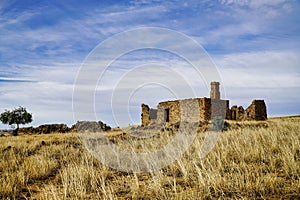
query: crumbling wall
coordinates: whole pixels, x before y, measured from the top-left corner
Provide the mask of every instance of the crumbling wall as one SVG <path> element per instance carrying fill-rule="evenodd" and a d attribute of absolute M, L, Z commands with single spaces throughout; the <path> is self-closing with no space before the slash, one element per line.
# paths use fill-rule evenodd
<path fill-rule="evenodd" d="M 231 118 L 229 119 L 234 120 L 241 121 L 245 119 L 245 111 L 243 107 L 241 106 L 237 107 L 237 105 L 235 105 L 231 107 L 230 111 L 231 115 L 230 114 Z"/>
<path fill-rule="evenodd" d="M 180 122 L 180 104 L 179 100 L 174 100 L 176 101 L 172 101 L 160 102 L 157 107 L 158 108 L 157 115 L 157 121 L 160 123 L 168 122 L 172 124 L 174 124 L 178 122 Z"/>
<path fill-rule="evenodd" d="M 199 98 L 200 112 L 200 122 L 208 122 L 211 118 L 211 99 L 209 98 L 205 98 L 205 97 L 203 98 Z"/>
<path fill-rule="evenodd" d="M 78 121 L 77 123 L 73 125 L 72 125 L 70 129 L 66 124 L 47 124 L 41 125 L 35 128 L 31 126 L 32 127 L 26 127 L 18 129 L 20 133 L 29 134 L 40 134 L 59 133 L 65 133 L 78 131 L 79 132 L 87 131 L 92 132 L 96 132 L 107 131 L 111 130 L 111 127 L 104 123 L 100 121 L 96 122 L 97 121 Z"/>
<path fill-rule="evenodd" d="M 231 111 L 229 107 L 229 100 L 225 100 L 226 102 L 226 114 L 225 119 L 231 119 Z"/>
<path fill-rule="evenodd" d="M 200 102 L 198 98 L 195 98 L 191 99 L 187 99 L 178 101 L 180 102 L 180 112 L 181 110 L 180 114 L 181 114 L 180 118 L 181 122 L 184 122 L 195 123 L 199 122 L 200 114 Z"/>
<path fill-rule="evenodd" d="M 239 106 L 237 110 L 237 120 L 240 121 L 244 120 L 245 118 L 245 111 L 243 107 L 241 106 Z"/>
<path fill-rule="evenodd" d="M 36 134 L 40 134 L 57 133 L 65 133 L 70 132 L 71 129 L 65 124 L 44 124 L 46 125 L 41 125 L 35 128 L 31 126 L 32 127 L 27 127 L 21 128 L 19 129 L 19 133 L 29 134 L 31 133 Z"/>
<path fill-rule="evenodd" d="M 182 121 L 196 122 L 203 121 L 209 121 L 211 116 L 211 100 L 208 98 L 193 98 L 195 99 L 190 99 L 178 100 L 172 101 L 160 102 L 157 107 L 157 122 L 159 123 L 163 123 L 168 122 L 171 124 L 175 124 Z"/>
<path fill-rule="evenodd" d="M 211 82 L 210 98 L 199 98 L 180 100 L 161 102 L 158 104 L 157 109 L 150 109 L 148 105 L 142 104 L 142 113 L 141 117 L 142 121 L 142 126 L 147 126 L 152 122 L 163 123 L 168 122 L 171 124 L 175 124 L 182 121 L 197 122 L 199 121 L 207 123 L 211 120 L 220 119 L 225 119 L 241 121 L 242 120 L 267 120 L 267 113 L 266 106 L 264 100 L 253 100 L 251 105 L 245 110 L 242 106 L 232 106 L 230 110 L 229 105 L 229 100 L 221 100 L 220 97 L 219 82 Z"/>
<path fill-rule="evenodd" d="M 248 120 L 267 120 L 267 112 L 266 105 L 264 101 L 265 100 L 253 100 L 250 106 L 246 109 L 245 114 L 245 118 Z"/>
<path fill-rule="evenodd" d="M 81 132 L 95 132 L 110 131 L 111 129 L 111 127 L 104 123 L 100 121 L 96 122 L 97 121 L 79 121 L 70 128 L 74 130 L 74 131 Z"/>
<path fill-rule="evenodd" d="M 171 124 L 175 124 L 182 121 L 197 122 L 202 122 L 206 123 L 211 120 L 218 119 L 226 119 L 239 121 L 246 120 L 267 120 L 267 113 L 266 106 L 264 100 L 253 100 L 250 106 L 245 110 L 242 106 L 238 106 L 234 105 L 229 110 L 229 100 L 224 100 L 212 99 L 204 97 L 205 98 L 200 98 L 180 100 L 161 102 L 158 105 L 157 109 L 150 109 L 148 105 L 142 104 L 142 126 L 147 126 L 152 122 L 163 123 L 168 122 Z"/>
<path fill-rule="evenodd" d="M 229 100 L 224 100 L 205 98 L 199 98 L 200 110 L 200 122 L 207 122 L 215 118 L 221 118 L 225 119 L 225 118 L 227 114 L 227 110 L 229 110 Z"/>
<path fill-rule="evenodd" d="M 230 117 L 227 118 L 227 119 L 240 121 L 245 120 L 266 120 L 267 118 L 267 111 L 266 106 L 264 100 L 253 100 L 250 106 L 245 110 L 244 109 L 242 106 L 237 107 L 236 105 L 231 107 L 230 112 Z"/>
<path fill-rule="evenodd" d="M 226 112 L 229 106 L 229 101 L 227 100 L 221 100 L 215 99 L 211 99 L 211 114 L 210 118 L 213 119 L 217 118 L 221 119 L 225 119 L 226 117 L 226 113 L 228 112 Z"/>
<path fill-rule="evenodd" d="M 147 126 L 152 122 L 163 123 L 168 122 L 171 124 L 175 124 L 179 122 L 185 121 L 192 122 L 209 122 L 213 118 L 221 118 L 225 119 L 228 114 L 229 106 L 229 100 L 224 100 L 212 99 L 204 97 L 205 98 L 199 98 L 179 100 L 162 102 L 158 103 L 157 109 L 150 109 L 148 105 L 142 104 L 142 126 Z M 150 115 L 156 116 L 156 118 Z"/>
<path fill-rule="evenodd" d="M 149 117 L 151 121 L 151 122 L 156 120 L 157 118 L 157 109 L 150 108 L 149 113 Z"/>
<path fill-rule="evenodd" d="M 142 124 L 140 125 L 145 126 L 149 125 L 151 121 L 150 118 L 149 110 L 150 110 L 149 106 L 145 104 L 143 104 L 141 105 L 142 109 L 141 118 Z"/>
<path fill-rule="evenodd" d="M 237 105 L 235 105 L 231 107 L 230 112 L 230 120 L 236 120 L 237 119 L 236 114 L 237 116 L 236 112 L 237 114 Z"/>

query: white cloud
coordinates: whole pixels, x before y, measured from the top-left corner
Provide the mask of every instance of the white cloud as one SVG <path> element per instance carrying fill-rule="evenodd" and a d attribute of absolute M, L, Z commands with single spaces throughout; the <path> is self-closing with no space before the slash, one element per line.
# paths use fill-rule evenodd
<path fill-rule="evenodd" d="M 249 6 L 251 8 L 260 8 L 266 6 L 274 6 L 281 5 L 285 3 L 289 3 L 291 1 L 287 0 L 221 0 L 221 3 L 227 5 L 234 5 L 245 6 Z"/>
<path fill-rule="evenodd" d="M 237 53 L 216 57 L 215 60 L 219 68 L 225 88 L 227 98 L 230 99 L 233 104 L 248 106 L 251 100 L 257 98 L 265 99 L 273 109 L 268 111 L 271 115 L 279 114 L 285 110 L 284 105 L 282 105 L 281 111 L 273 105 L 283 104 L 288 101 L 290 105 L 298 106 L 298 99 L 300 98 L 300 94 L 295 91 L 300 91 L 300 71 L 299 67 L 300 59 L 297 52 L 292 52 L 265 51 L 261 52 Z M 295 107 L 294 113 L 298 111 L 300 108 Z"/>
<path fill-rule="evenodd" d="M 43 66 L 20 66 L 14 69 L 17 77 L 10 77 L 9 80 L 26 80 L 26 82 L 2 82 L 0 86 L 1 95 L 0 98 L 1 105 L 0 112 L 5 109 L 11 109 L 18 106 L 23 106 L 33 113 L 34 119 L 32 125 L 36 126 L 45 122 L 59 122 L 71 124 L 73 123 L 72 107 L 72 101 L 73 83 L 77 73 L 76 68 L 80 64 L 70 64 L 56 63 L 56 66 L 49 67 Z M 8 126 L 3 126 L 1 127 L 5 128 Z"/>

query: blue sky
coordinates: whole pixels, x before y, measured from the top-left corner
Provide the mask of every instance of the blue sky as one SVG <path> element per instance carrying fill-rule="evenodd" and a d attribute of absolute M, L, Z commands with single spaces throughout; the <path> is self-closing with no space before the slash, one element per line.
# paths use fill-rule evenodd
<path fill-rule="evenodd" d="M 241 0 L 165 1 L 154 0 L 150 1 L 85 1 L 69 0 L 65 1 L 9 0 L 0 0 L 0 111 L 11 109 L 20 105 L 26 107 L 34 116 L 34 121 L 31 125 L 35 126 L 44 123 L 66 123 L 70 125 L 74 123 L 72 105 L 72 94 L 76 77 L 82 63 L 88 55 L 99 43 L 116 34 L 136 28 L 147 27 L 159 27 L 174 30 L 187 35 L 202 45 L 218 68 L 222 78 L 222 84 L 226 93 L 223 97 L 231 100 L 231 105 L 237 104 L 246 107 L 250 104 L 252 99 L 262 98 L 266 100 L 269 116 L 300 114 L 300 70 L 299 66 L 300 62 L 300 2 L 296 0 Z M 164 63 L 163 58 L 168 57 L 168 62 L 178 66 L 185 64 L 168 53 L 141 51 L 115 62 L 106 78 L 119 77 L 118 73 L 125 71 L 129 60 L 146 64 L 149 60 L 157 60 Z M 134 93 L 135 99 L 129 99 L 130 114 L 133 119 L 131 123 L 139 123 L 140 114 L 139 109 L 140 100 L 153 106 L 162 99 L 172 98 L 172 94 L 168 92 L 166 88 L 157 88 L 152 90 L 148 88 L 144 93 Z M 98 86 L 102 92 L 96 93 L 95 99 L 100 103 L 96 107 L 98 119 L 115 126 L 114 120 L 110 113 L 109 99 L 113 93 L 113 89 L 108 82 Z M 208 96 L 208 90 L 197 93 L 202 96 Z"/>

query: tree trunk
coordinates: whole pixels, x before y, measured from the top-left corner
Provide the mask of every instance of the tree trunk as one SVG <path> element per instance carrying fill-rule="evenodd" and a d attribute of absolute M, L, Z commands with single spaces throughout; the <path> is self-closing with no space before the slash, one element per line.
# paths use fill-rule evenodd
<path fill-rule="evenodd" d="M 17 128 L 14 130 L 13 131 L 13 136 L 18 136 L 19 124 L 17 124 Z"/>

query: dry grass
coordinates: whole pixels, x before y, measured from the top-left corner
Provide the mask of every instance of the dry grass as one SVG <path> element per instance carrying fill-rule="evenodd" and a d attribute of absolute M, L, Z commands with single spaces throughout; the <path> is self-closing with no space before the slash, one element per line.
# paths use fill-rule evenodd
<path fill-rule="evenodd" d="M 207 157 L 201 160 L 199 154 L 203 139 L 200 134 L 182 158 L 171 165 L 156 172 L 135 174 L 117 171 L 103 165 L 87 152 L 78 138 L 78 134 L 21 135 L 16 137 L 6 136 L 0 138 L 0 198 L 5 199 L 119 199 L 209 199 L 220 198 L 239 199 L 243 198 L 248 199 L 276 199 L 280 198 L 291 199 L 300 199 L 300 118 L 292 118 L 272 119 L 265 123 L 250 122 L 240 123 L 229 122 L 232 126 L 226 131 L 222 132 L 217 144 Z M 111 141 L 124 147 L 127 142 L 137 149 L 152 149 L 150 144 L 157 143 L 164 144 L 164 141 L 172 139 L 173 135 L 167 131 L 151 138 L 141 139 L 129 137 L 116 131 L 108 134 Z"/>

